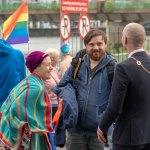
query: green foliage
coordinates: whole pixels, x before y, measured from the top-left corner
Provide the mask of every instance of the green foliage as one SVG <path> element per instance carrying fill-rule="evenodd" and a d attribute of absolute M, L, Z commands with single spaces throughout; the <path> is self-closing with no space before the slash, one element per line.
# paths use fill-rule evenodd
<path fill-rule="evenodd" d="M 105 12 L 111 12 L 113 9 L 113 3 L 111 2 L 105 2 L 104 7 Z"/>
<path fill-rule="evenodd" d="M 108 51 L 116 58 L 117 62 L 120 62 L 126 59 L 127 57 L 127 52 L 123 49 L 122 44 L 118 43 L 119 44 L 109 43 L 108 46 Z"/>
<path fill-rule="evenodd" d="M 60 9 L 60 4 L 55 2 L 51 2 L 53 3 L 30 3 L 28 4 L 29 10 L 35 9 L 38 10 L 53 10 L 56 11 L 54 10 L 59 11 Z M 7 5 L 9 4 L 4 4 L 0 5 L 0 11 L 5 11 L 9 10 L 10 11 L 17 10 L 21 4 L 22 3 L 14 3 L 16 4 L 11 4 Z"/>
<path fill-rule="evenodd" d="M 146 1 L 145 2 L 141 1 L 133 0 L 132 1 L 128 1 L 120 2 L 109 1 L 105 2 L 104 9 L 105 12 L 112 12 L 113 10 L 128 9 L 145 9 L 150 8 L 150 3 Z"/>
<path fill-rule="evenodd" d="M 145 41 L 145 46 L 144 47 L 147 52 L 150 52 L 150 37 L 148 35 L 146 42 Z"/>
<path fill-rule="evenodd" d="M 50 6 L 51 10 L 60 10 L 60 4 L 55 2 L 56 1 L 52 2 Z"/>
<path fill-rule="evenodd" d="M 97 9 L 97 2 L 89 2 L 89 6 L 88 4 L 90 10 Z"/>
<path fill-rule="evenodd" d="M 5 11 L 9 10 L 10 11 L 18 9 L 18 7 L 22 4 L 20 3 L 16 3 L 18 4 L 8 5 L 6 4 L 0 5 L 0 11 Z"/>

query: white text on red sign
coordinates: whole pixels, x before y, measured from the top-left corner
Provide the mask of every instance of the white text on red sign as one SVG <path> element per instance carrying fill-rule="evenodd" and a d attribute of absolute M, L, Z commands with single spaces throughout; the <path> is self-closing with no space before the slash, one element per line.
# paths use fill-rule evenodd
<path fill-rule="evenodd" d="M 64 12 L 72 12 L 76 13 L 83 12 L 87 12 L 88 10 L 88 0 L 62 0 L 61 11 Z"/>

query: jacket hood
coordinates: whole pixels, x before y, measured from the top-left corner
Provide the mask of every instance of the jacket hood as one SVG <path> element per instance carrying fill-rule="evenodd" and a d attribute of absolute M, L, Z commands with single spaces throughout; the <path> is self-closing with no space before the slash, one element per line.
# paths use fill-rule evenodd
<path fill-rule="evenodd" d="M 6 55 L 10 54 L 10 53 L 13 48 L 13 47 L 4 40 L 2 39 L 0 39 L 0 55 Z"/>

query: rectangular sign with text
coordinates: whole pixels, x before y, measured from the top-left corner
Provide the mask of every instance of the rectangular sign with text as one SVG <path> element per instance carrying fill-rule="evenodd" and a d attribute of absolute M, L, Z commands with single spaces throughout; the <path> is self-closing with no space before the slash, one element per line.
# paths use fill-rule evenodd
<path fill-rule="evenodd" d="M 88 12 L 88 0 L 61 0 L 61 11 L 64 12 L 79 13 L 84 12 Z"/>

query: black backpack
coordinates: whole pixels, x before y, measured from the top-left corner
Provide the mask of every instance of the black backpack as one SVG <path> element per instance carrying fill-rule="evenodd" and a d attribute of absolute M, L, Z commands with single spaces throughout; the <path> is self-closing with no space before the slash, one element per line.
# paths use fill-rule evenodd
<path fill-rule="evenodd" d="M 117 62 L 116 59 L 111 60 L 109 63 L 108 63 L 106 67 L 107 69 L 107 73 L 110 84 L 112 85 L 112 84 L 114 73 L 115 66 Z"/>

